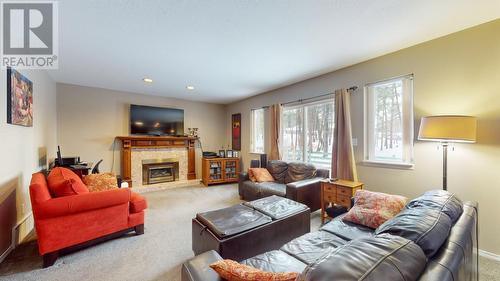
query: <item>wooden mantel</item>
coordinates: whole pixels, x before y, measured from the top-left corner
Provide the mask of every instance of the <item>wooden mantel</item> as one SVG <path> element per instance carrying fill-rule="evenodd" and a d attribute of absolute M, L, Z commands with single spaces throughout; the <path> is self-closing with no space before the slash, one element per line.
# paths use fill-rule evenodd
<path fill-rule="evenodd" d="M 188 151 L 188 167 L 187 176 L 188 180 L 196 179 L 195 164 L 195 142 L 198 138 L 192 137 L 157 136 L 118 136 L 115 138 L 122 142 L 121 151 L 121 174 L 123 181 L 129 182 L 129 186 L 132 186 L 131 171 L 131 152 L 133 148 L 174 148 L 185 147 Z"/>

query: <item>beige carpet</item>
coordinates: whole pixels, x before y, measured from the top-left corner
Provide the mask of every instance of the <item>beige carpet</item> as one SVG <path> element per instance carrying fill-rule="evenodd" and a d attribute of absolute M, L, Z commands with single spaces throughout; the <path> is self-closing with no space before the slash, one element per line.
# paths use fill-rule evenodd
<path fill-rule="evenodd" d="M 145 194 L 148 200 L 149 206 L 146 215 L 146 225 L 145 234 L 140 236 L 130 235 L 100 244 L 60 258 L 54 266 L 46 269 L 41 269 L 41 260 L 37 253 L 36 242 L 29 242 L 18 247 L 0 266 L 0 280 L 35 280 L 60 281 L 83 280 L 101 281 L 114 280 L 148 281 L 157 280 L 176 281 L 180 280 L 180 264 L 194 255 L 191 250 L 191 218 L 198 212 L 206 211 L 233 205 L 239 202 L 236 185 L 224 185 L 208 187 L 186 187 L 155 192 Z M 481 280 L 500 280 L 500 263 L 481 259 Z M 314 231 L 320 226 L 319 212 L 312 214 L 311 227 Z"/>

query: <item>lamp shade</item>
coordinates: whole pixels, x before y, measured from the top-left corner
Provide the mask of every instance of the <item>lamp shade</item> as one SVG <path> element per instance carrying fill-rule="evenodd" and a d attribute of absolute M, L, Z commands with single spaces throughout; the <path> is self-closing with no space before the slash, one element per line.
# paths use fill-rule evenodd
<path fill-rule="evenodd" d="M 476 117 L 471 116 L 451 115 L 443 115 L 439 116 L 431 116 L 423 117 L 421 120 L 418 138 L 420 140 L 438 141 L 447 142 L 468 142 L 472 143 L 476 141 L 476 132 L 477 122 Z"/>

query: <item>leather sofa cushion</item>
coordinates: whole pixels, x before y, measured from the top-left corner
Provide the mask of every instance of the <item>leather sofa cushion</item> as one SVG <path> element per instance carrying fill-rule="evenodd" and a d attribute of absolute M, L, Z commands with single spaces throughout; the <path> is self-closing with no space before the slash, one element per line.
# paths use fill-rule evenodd
<path fill-rule="evenodd" d="M 60 167 L 55 167 L 49 174 L 47 178 L 48 186 L 49 190 L 54 197 L 60 197 L 81 194 L 89 192 L 87 188 L 79 176 L 72 171 L 66 168 Z"/>
<path fill-rule="evenodd" d="M 406 281 L 417 280 L 424 269 L 426 265 L 426 257 L 420 248 L 413 242 L 407 239 L 401 237 L 385 234 L 369 238 L 354 240 L 346 244 L 331 251 L 308 266 L 297 279 L 303 281 L 321 281 L 344 280 L 377 280 Z"/>
<path fill-rule="evenodd" d="M 433 190 L 425 193 L 421 196 L 412 200 L 407 204 L 406 208 L 410 209 L 415 208 L 429 208 L 439 210 L 444 213 L 448 215 L 453 223 L 455 223 L 463 212 L 462 201 L 453 194 L 447 191 L 441 190 Z"/>
<path fill-rule="evenodd" d="M 285 183 L 285 179 L 287 172 L 288 168 L 288 164 L 286 162 L 279 160 L 269 160 L 267 164 L 267 168 L 277 183 Z"/>
<path fill-rule="evenodd" d="M 241 205 L 236 205 L 230 207 L 198 214 L 196 216 L 197 220 L 207 227 L 216 235 L 220 238 L 231 236 L 268 223 L 273 220 L 269 217 L 248 207 Z"/>
<path fill-rule="evenodd" d="M 282 251 L 277 250 L 273 250 L 253 257 L 249 259 L 242 261 L 241 263 L 260 269 L 264 271 L 275 272 L 301 272 L 305 269 L 306 265 L 297 259 L 293 257 Z"/>
<path fill-rule="evenodd" d="M 200 280 L 211 281 L 224 281 L 214 270 L 209 267 L 209 265 L 215 262 L 222 260 L 222 258 L 217 252 L 212 250 L 213 251 L 208 251 L 196 256 L 193 258 L 183 263 L 181 273 L 181 280 L 186 281 L 196 281 Z"/>
<path fill-rule="evenodd" d="M 142 211 L 146 209 L 147 207 L 147 203 L 146 199 L 142 196 L 134 192 L 131 192 L 130 207 L 130 212 L 133 213 L 137 213 Z"/>
<path fill-rule="evenodd" d="M 309 179 L 315 177 L 316 173 L 316 169 L 314 165 L 300 162 L 291 162 L 289 163 L 288 164 L 288 170 L 285 179 L 285 183 L 287 184 L 293 182 L 300 181 L 305 179 Z"/>
<path fill-rule="evenodd" d="M 260 197 L 265 197 L 275 195 L 283 197 L 287 196 L 286 195 L 286 186 L 283 184 L 275 182 L 263 182 L 261 183 L 257 183 L 258 188 L 260 195 Z"/>
<path fill-rule="evenodd" d="M 333 249 L 343 245 L 347 243 L 348 241 L 326 231 L 316 231 L 304 235 L 293 240 L 286 244 L 280 249 L 290 255 L 307 264 L 312 263 L 325 254 Z"/>
<path fill-rule="evenodd" d="M 340 237 L 346 240 L 351 240 L 363 238 L 371 238 L 374 234 L 374 230 L 365 226 L 359 225 L 354 223 L 343 221 L 343 217 L 346 215 L 341 215 L 343 216 L 339 216 L 323 226 L 320 230 L 327 231 Z"/>
<path fill-rule="evenodd" d="M 377 234 L 388 233 L 406 238 L 413 241 L 421 247 L 427 257 L 433 257 L 448 237 L 452 226 L 452 222 L 448 216 L 438 210 L 432 209 L 415 208 L 413 209 L 406 209 L 399 213 L 397 216 L 381 225 L 375 232 Z"/>
<path fill-rule="evenodd" d="M 289 199 L 288 199 L 274 195 L 268 197 L 248 202 L 242 203 L 245 205 L 269 216 L 274 220 L 280 219 L 302 211 L 308 209 L 308 207 L 302 204 Z"/>

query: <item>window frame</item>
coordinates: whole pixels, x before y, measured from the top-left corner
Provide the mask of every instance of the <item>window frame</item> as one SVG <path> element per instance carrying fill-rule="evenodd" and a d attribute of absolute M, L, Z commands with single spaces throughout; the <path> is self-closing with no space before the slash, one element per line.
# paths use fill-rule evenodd
<path fill-rule="evenodd" d="M 307 107 L 316 105 L 329 103 L 333 104 L 333 109 L 335 112 L 335 100 L 333 96 L 310 101 L 312 102 L 305 102 L 297 104 L 288 105 L 284 105 L 282 112 L 280 116 L 280 124 L 282 124 L 280 131 L 280 138 L 283 139 L 284 128 L 283 123 L 283 112 L 287 109 L 293 109 L 302 108 L 301 112 L 303 123 L 303 142 L 301 147 L 302 155 L 302 162 L 315 165 L 317 168 L 326 169 L 331 169 L 331 165 L 325 166 L 310 162 L 307 162 L 307 130 L 309 125 L 306 119 L 307 113 Z M 285 147 L 284 147 L 282 142 L 280 146 L 280 151 L 285 151 Z M 332 125 L 335 126 L 335 124 Z"/>
<path fill-rule="evenodd" d="M 255 109 L 251 109 L 250 116 L 250 152 L 248 153 L 255 154 L 265 154 L 266 152 L 266 128 L 265 124 L 266 114 L 266 109 L 264 108 L 257 108 Z M 263 150 L 261 151 L 256 151 L 255 148 L 255 126 L 254 115 L 256 111 L 262 111 L 263 119 L 264 117 L 264 122 L 262 130 L 263 134 Z"/>
<path fill-rule="evenodd" d="M 413 82 L 414 78 L 413 74 L 409 74 L 369 83 L 364 86 L 364 142 L 364 152 L 362 164 L 369 166 L 376 166 L 388 168 L 403 169 L 414 169 L 414 110 L 413 106 L 414 92 Z M 374 150 L 375 146 L 370 142 L 373 135 L 374 126 L 371 126 L 371 122 L 370 117 L 374 111 L 375 103 L 371 102 L 370 95 L 374 94 L 369 90 L 378 85 L 390 83 L 401 79 L 403 88 L 402 99 L 402 140 L 403 150 L 402 161 L 385 161 L 369 157 L 374 154 Z M 404 93 L 409 92 L 408 95 Z"/>

